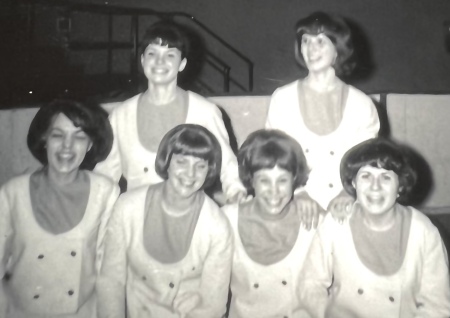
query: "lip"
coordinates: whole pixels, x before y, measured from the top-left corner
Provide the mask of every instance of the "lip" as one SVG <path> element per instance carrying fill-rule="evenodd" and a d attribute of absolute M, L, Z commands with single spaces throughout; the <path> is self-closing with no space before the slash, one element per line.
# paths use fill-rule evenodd
<path fill-rule="evenodd" d="M 158 74 L 164 74 L 168 73 L 168 70 L 165 68 L 156 67 L 152 69 L 153 73 Z"/>

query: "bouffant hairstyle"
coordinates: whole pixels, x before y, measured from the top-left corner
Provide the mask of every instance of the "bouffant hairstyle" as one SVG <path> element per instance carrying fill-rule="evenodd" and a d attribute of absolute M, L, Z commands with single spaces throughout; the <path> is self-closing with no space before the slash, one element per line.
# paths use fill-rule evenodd
<path fill-rule="evenodd" d="M 222 154 L 220 145 L 216 137 L 207 129 L 199 125 L 193 124 L 183 124 L 177 126 L 166 133 L 161 142 L 158 149 L 155 164 L 155 169 L 157 173 L 162 179 L 167 180 L 168 176 L 167 170 L 168 170 L 173 154 L 178 154 L 197 157 L 202 159 L 208 162 L 208 171 L 206 179 L 202 189 L 209 187 L 216 181 L 220 174 L 222 159 Z"/>
<path fill-rule="evenodd" d="M 171 21 L 167 20 L 163 20 L 151 25 L 146 31 L 142 40 L 140 44 L 140 50 L 142 55 L 145 51 L 149 44 L 154 44 L 162 46 L 167 46 L 170 48 L 177 48 L 181 53 L 181 57 L 182 59 L 187 57 L 189 53 L 189 40 L 187 34 L 183 30 L 181 26 Z"/>
<path fill-rule="evenodd" d="M 242 145 L 238 153 L 239 176 L 243 184 L 246 188 L 249 195 L 254 195 L 254 189 L 252 184 L 254 173 L 262 169 L 270 169 L 277 166 L 286 170 L 292 173 L 294 181 L 293 185 L 294 189 L 305 184 L 307 180 L 309 171 L 307 165 L 306 159 L 299 143 L 291 137 L 283 132 L 278 130 L 266 130 L 262 129 L 254 132 L 249 135 Z"/>
<path fill-rule="evenodd" d="M 385 138 L 380 137 L 363 142 L 350 149 L 344 156 L 341 162 L 340 171 L 342 183 L 345 190 L 354 197 L 356 196 L 356 190 L 354 186 L 354 181 L 359 170 L 363 167 L 367 165 L 374 167 L 392 171 L 397 174 L 399 182 L 398 199 L 396 200 L 400 203 L 405 203 L 413 189 L 417 180 L 417 173 L 410 161 L 407 150 L 404 146 Z"/>
<path fill-rule="evenodd" d="M 27 137 L 28 148 L 36 159 L 40 161 L 44 166 L 48 164 L 46 146 L 48 133 L 56 117 L 60 114 L 64 114 L 75 126 L 80 128 L 88 135 L 92 142 L 92 146 L 86 155 L 83 161 L 80 165 L 80 169 L 85 169 L 92 170 L 97 163 L 105 159 L 108 155 L 111 149 L 113 141 L 113 133 L 108 118 L 108 113 L 97 104 L 88 102 L 82 102 L 71 100 L 65 100 L 59 99 L 42 106 L 36 114 L 30 125 Z"/>
<path fill-rule="evenodd" d="M 309 16 L 298 21 L 295 26 L 296 36 L 296 51 L 295 53 L 297 62 L 304 68 L 308 68 L 301 53 L 302 38 L 304 34 L 316 35 L 323 34 L 327 36 L 335 46 L 337 53 L 337 57 L 333 66 L 337 75 L 349 75 L 355 67 L 354 59 L 350 59 L 354 53 L 354 49 L 350 29 L 344 19 L 338 16 L 332 15 L 322 12 L 315 12 Z"/>

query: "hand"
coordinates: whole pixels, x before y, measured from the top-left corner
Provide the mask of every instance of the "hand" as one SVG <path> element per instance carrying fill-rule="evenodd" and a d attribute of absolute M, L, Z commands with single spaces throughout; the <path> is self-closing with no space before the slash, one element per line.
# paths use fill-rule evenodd
<path fill-rule="evenodd" d="M 309 231 L 312 228 L 317 228 L 319 220 L 320 213 L 325 213 L 325 210 L 314 200 L 308 195 L 306 191 L 304 191 L 296 195 L 295 194 L 293 199 L 296 209 L 300 216 L 301 222 L 305 229 Z"/>
<path fill-rule="evenodd" d="M 227 204 L 242 203 L 247 201 L 252 198 L 250 197 L 252 196 L 247 196 L 247 192 L 244 190 L 240 188 L 237 188 L 232 191 L 229 191 L 229 193 L 227 193 L 227 198 L 226 202 Z"/>
<path fill-rule="evenodd" d="M 177 296 L 174 300 L 173 305 L 174 309 L 180 313 L 181 317 L 186 317 L 186 315 L 201 304 L 202 300 L 201 296 L 199 293 L 195 292 L 188 292 Z"/>
<path fill-rule="evenodd" d="M 343 223 L 344 220 L 350 215 L 351 211 L 351 209 L 355 200 L 354 198 L 344 191 L 343 191 L 330 202 L 327 209 L 331 214 L 335 220 L 339 221 L 339 223 Z"/>

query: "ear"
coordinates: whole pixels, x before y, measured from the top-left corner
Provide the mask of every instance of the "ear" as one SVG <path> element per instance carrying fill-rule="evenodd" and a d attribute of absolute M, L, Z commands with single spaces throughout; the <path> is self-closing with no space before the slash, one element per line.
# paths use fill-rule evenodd
<path fill-rule="evenodd" d="M 90 151 L 93 145 L 93 142 L 91 141 L 90 140 L 87 150 L 88 153 Z"/>
<path fill-rule="evenodd" d="M 183 58 L 180 64 L 179 68 L 179 72 L 182 72 L 185 68 L 187 63 L 187 59 L 185 58 Z"/>
<path fill-rule="evenodd" d="M 141 54 L 141 66 L 143 66 L 144 58 L 144 54 Z"/>

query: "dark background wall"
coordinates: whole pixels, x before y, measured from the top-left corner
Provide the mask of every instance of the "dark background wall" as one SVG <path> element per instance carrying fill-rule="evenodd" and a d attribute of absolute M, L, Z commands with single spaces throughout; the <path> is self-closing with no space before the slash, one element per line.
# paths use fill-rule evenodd
<path fill-rule="evenodd" d="M 346 80 L 368 93 L 388 92 L 409 93 L 450 93 L 450 49 L 446 50 L 445 41 L 449 36 L 450 0 L 342 0 L 338 1 L 332 0 L 188 0 L 75 0 L 71 2 L 97 4 L 103 6 L 124 6 L 157 10 L 162 12 L 181 11 L 192 15 L 248 57 L 254 62 L 254 89 L 251 93 L 236 89 L 230 91 L 235 95 L 269 95 L 278 87 L 306 74 L 297 66 L 294 59 L 294 25 L 297 20 L 317 10 L 340 14 L 347 18 L 353 28 L 362 65 L 354 77 Z M 21 69 L 19 59 L 27 49 L 17 45 L 27 40 L 21 32 L 25 17 L 16 20 L 14 8 L 16 1 L 4 0 L 10 10 L 2 10 L 3 30 L 8 30 L 9 35 L 2 45 L 3 50 L 8 47 L 16 48 L 16 52 L 8 57 L 11 74 L 26 73 L 29 69 Z M 88 56 L 80 53 L 72 54 L 70 60 L 78 66 L 60 73 L 58 77 L 70 73 L 80 76 L 84 73 L 100 72 L 105 59 L 105 53 L 92 53 Z M 40 27 L 35 30 L 34 41 L 47 43 L 60 41 L 53 31 L 56 17 L 54 13 L 46 14 L 40 13 L 36 21 Z M 74 20 L 71 27 L 76 31 L 71 37 L 98 37 L 101 32 L 105 33 L 106 20 L 87 18 L 77 25 Z M 114 39 L 130 39 L 128 18 L 116 18 L 114 22 Z M 52 81 L 51 65 L 57 65 L 59 57 L 51 52 L 38 52 L 50 64 L 44 67 L 48 72 L 41 71 L 39 81 Z M 114 53 L 114 72 L 128 72 L 130 68 L 129 54 L 125 51 Z M 202 33 L 209 50 L 228 59 L 226 50 Z M 231 61 L 234 76 L 245 82 L 245 76 L 238 61 Z M 188 26 L 192 25 L 188 19 L 179 21 Z M 148 18 L 148 23 L 154 22 L 153 18 Z M 19 79 L 15 85 L 25 80 Z"/>
<path fill-rule="evenodd" d="M 276 87 L 302 75 L 293 58 L 294 25 L 297 20 L 317 10 L 322 10 L 343 15 L 357 26 L 364 37 L 371 57 L 367 63 L 372 62 L 373 68 L 367 71 L 367 77 L 359 80 L 356 84 L 362 89 L 369 92 L 450 92 L 450 53 L 445 50 L 445 34 L 444 21 L 450 21 L 450 0 L 379 0 L 375 1 L 363 0 L 308 0 L 304 1 L 294 0 L 188 0 L 108 0 L 109 5 L 130 5 L 150 8 L 162 11 L 184 11 L 196 17 L 252 59 L 255 64 L 255 93 L 270 94 Z"/>

